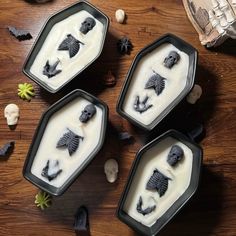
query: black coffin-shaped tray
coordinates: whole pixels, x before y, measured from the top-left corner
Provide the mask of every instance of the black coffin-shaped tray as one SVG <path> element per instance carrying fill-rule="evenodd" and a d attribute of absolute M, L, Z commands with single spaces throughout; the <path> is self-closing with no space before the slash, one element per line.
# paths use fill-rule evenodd
<path fill-rule="evenodd" d="M 29 181 L 41 189 L 53 195 L 57 196 L 63 194 L 67 189 L 76 179 L 88 165 L 93 159 L 102 147 L 105 139 L 105 135 L 106 131 L 108 116 L 108 108 L 106 104 L 100 100 L 88 93 L 82 90 L 77 89 L 73 91 L 58 101 L 54 104 L 45 112 L 43 114 L 36 130 L 24 164 L 23 171 L 23 176 Z M 48 123 L 53 114 L 58 111 L 71 102 L 79 97 L 83 98 L 87 100 L 102 109 L 102 117 L 101 123 L 102 127 L 98 142 L 95 147 L 87 158 L 82 163 L 70 177 L 62 186 L 58 188 L 53 186 L 32 174 L 31 169 L 34 159 L 36 155 L 43 136 Z M 53 139 L 53 133 L 52 136 Z"/>
<path fill-rule="evenodd" d="M 176 36 L 171 34 L 166 34 L 141 50 L 136 56 L 132 63 L 127 75 L 123 86 L 118 99 L 116 109 L 119 114 L 135 125 L 147 131 L 154 129 L 161 121 L 163 119 L 177 106 L 180 102 L 191 90 L 194 84 L 196 70 L 198 54 L 195 48 L 192 47 L 192 46 Z M 142 123 L 124 111 L 123 106 L 125 99 L 127 91 L 128 92 L 132 79 L 135 70 L 139 63 L 141 59 L 165 43 L 169 43 L 173 45 L 181 51 L 185 52 L 189 57 L 189 65 L 187 77 L 187 81 L 185 87 L 181 93 L 176 97 L 174 101 L 169 104 L 155 119 L 153 122 L 148 125 Z"/>
<path fill-rule="evenodd" d="M 57 92 L 68 83 L 77 76 L 91 64 L 99 57 L 102 51 L 104 44 L 109 25 L 109 19 L 104 13 L 99 10 L 94 6 L 86 1 L 82 0 L 82 1 L 76 3 L 64 9 L 53 15 L 47 20 L 33 46 L 27 58 L 23 67 L 23 73 L 29 77 L 32 80 L 48 91 L 52 93 L 56 93 Z M 72 15 L 77 13 L 82 10 L 86 10 L 89 13 L 94 16 L 94 18 L 101 22 L 104 26 L 103 38 L 102 41 L 100 51 L 96 57 L 91 61 L 81 70 L 77 72 L 74 76 L 70 78 L 63 84 L 59 88 L 55 89 L 52 88 L 45 83 L 29 71 L 30 69 L 46 38 L 49 33 L 54 25 Z M 79 31 L 79 24 L 78 29 Z"/>
<path fill-rule="evenodd" d="M 198 187 L 201 169 L 202 161 L 202 151 L 201 147 L 187 137 L 181 133 L 175 130 L 170 130 L 165 133 L 149 143 L 139 150 L 134 161 L 124 190 L 121 196 L 117 211 L 118 218 L 136 231 L 142 234 L 142 235 L 151 236 L 158 234 L 161 229 L 175 216 L 195 193 Z M 188 188 L 186 190 L 168 209 L 153 225 L 149 227 L 144 225 L 137 221 L 125 212 L 124 209 L 125 202 L 134 179 L 135 174 L 143 155 L 150 149 L 152 148 L 160 142 L 169 137 L 171 137 L 179 141 L 188 147 L 192 151 L 193 155 L 192 169 L 190 181 Z M 165 198 L 165 195 L 161 197 Z"/>

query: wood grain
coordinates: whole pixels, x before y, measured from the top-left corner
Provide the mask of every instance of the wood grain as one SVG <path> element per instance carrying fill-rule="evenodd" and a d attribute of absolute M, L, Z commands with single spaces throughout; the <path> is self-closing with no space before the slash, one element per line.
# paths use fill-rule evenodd
<path fill-rule="evenodd" d="M 206 130 L 206 135 L 201 144 L 204 150 L 204 164 L 201 183 L 197 195 L 163 231 L 161 235 L 167 236 L 172 235 L 182 236 L 217 235 L 231 236 L 236 235 L 236 126 L 235 120 L 236 110 L 236 78 L 235 66 L 236 46 L 235 41 L 230 40 L 220 47 L 210 51 L 200 45 L 197 34 L 186 16 L 181 0 L 174 0 L 156 1 L 150 0 L 90 1 L 108 15 L 111 21 L 108 35 L 102 55 L 79 79 L 75 80 L 61 92 L 55 95 L 48 93 L 35 84 L 36 97 L 30 102 L 20 100 L 17 95 L 17 84 L 31 81 L 20 72 L 26 57 L 45 20 L 51 14 L 75 2 L 71 0 L 63 1 L 58 0 L 45 4 L 31 4 L 22 0 L 1 0 L 0 9 L 0 115 L 0 146 L 11 139 L 16 141 L 14 152 L 8 160 L 0 162 L 0 235 L 74 235 L 73 226 L 73 218 L 77 208 L 83 204 L 88 207 L 90 215 L 91 236 L 133 236 L 137 234 L 116 218 L 115 214 L 117 205 L 127 179 L 129 171 L 137 150 L 147 142 L 163 131 L 174 128 L 184 131 L 187 123 L 196 122 L 203 123 Z M 27 152 L 39 120 L 45 109 L 74 88 L 81 88 L 97 96 L 108 104 L 110 110 L 109 123 L 105 145 L 100 153 L 91 164 L 63 196 L 53 199 L 52 207 L 42 212 L 34 204 L 34 197 L 38 190 L 22 177 L 22 169 Z M 199 52 L 199 62 L 196 81 L 203 87 L 203 95 L 201 99 L 194 107 L 183 102 L 154 133 L 148 134 L 139 130 L 118 115 L 115 110 L 116 102 L 127 72 L 134 57 L 139 50 L 163 34 L 169 32 L 175 34 L 193 45 Z M 9 130 L 3 115 L 4 108 L 9 102 L 19 104 L 21 114 L 19 123 L 15 130 Z M 103 170 L 104 162 L 111 157 L 118 160 L 120 169 L 119 178 L 115 184 L 107 184 Z M 10 25 L 29 30 L 33 36 L 34 40 L 19 42 L 10 35 L 6 28 Z M 134 46 L 131 55 L 120 56 L 116 50 L 116 42 L 122 35 L 127 35 L 131 40 Z M 117 85 L 113 88 L 106 88 L 101 85 L 102 77 L 111 69 L 117 78 Z M 118 140 L 117 133 L 126 130 L 134 136 L 134 142 L 126 145 Z M 127 14 L 126 24 L 122 25 L 116 23 L 114 14 L 117 8 L 123 8 Z"/>

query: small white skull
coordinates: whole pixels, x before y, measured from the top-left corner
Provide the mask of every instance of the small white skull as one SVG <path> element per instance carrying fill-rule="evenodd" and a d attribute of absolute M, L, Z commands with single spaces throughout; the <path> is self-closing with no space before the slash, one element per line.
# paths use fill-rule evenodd
<path fill-rule="evenodd" d="M 19 117 L 19 107 L 15 104 L 9 104 L 5 107 L 4 111 L 4 115 L 7 120 L 7 124 L 10 126 L 16 125 L 18 121 Z"/>
<path fill-rule="evenodd" d="M 202 88 L 199 86 L 201 85 L 195 84 L 192 90 L 187 97 L 187 102 L 191 104 L 195 104 L 197 100 L 201 97 L 202 93 Z"/>
<path fill-rule="evenodd" d="M 114 183 L 116 181 L 118 173 L 118 164 L 116 160 L 114 159 L 110 159 L 106 161 L 104 167 L 104 171 L 106 175 L 107 181 L 111 183 Z"/>

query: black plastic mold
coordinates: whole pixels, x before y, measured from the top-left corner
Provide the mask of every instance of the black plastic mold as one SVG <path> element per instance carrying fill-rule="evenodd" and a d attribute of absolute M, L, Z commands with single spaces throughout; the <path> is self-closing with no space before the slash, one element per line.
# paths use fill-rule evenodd
<path fill-rule="evenodd" d="M 166 34 L 161 37 L 149 45 L 144 48 L 137 54 L 132 63 L 127 75 L 121 91 L 117 102 L 116 109 L 119 114 L 126 119 L 138 127 L 147 131 L 153 130 L 180 102 L 191 90 L 194 84 L 196 70 L 198 54 L 197 50 L 183 40 L 172 34 Z M 182 92 L 177 96 L 175 100 L 166 107 L 160 115 L 156 117 L 154 121 L 148 125 L 145 125 L 134 118 L 128 114 L 123 110 L 123 105 L 125 98 L 127 92 L 136 68 L 140 60 L 145 56 L 154 50 L 158 47 L 166 43 L 171 43 L 180 50 L 184 52 L 189 55 L 189 66 L 186 85 Z"/>
<path fill-rule="evenodd" d="M 157 235 L 162 228 L 176 215 L 194 194 L 198 187 L 201 169 L 203 152 L 202 154 L 202 148 L 197 144 L 181 133 L 175 130 L 169 130 L 149 143 L 139 150 L 134 161 L 124 190 L 122 194 L 118 205 L 117 214 L 118 218 L 127 225 L 143 235 L 149 236 L 153 236 Z M 150 227 L 144 225 L 134 219 L 130 216 L 123 210 L 126 199 L 127 196 L 137 169 L 141 159 L 144 153 L 151 148 L 163 140 L 168 137 L 172 137 L 186 145 L 186 146 L 192 150 L 193 156 L 192 172 L 191 176 L 190 183 L 187 189 L 163 215 Z"/>
<path fill-rule="evenodd" d="M 102 147 L 105 139 L 105 135 L 106 131 L 108 116 L 108 108 L 106 104 L 100 100 L 88 93 L 82 90 L 77 89 L 73 91 L 58 101 L 54 104 L 46 111 L 43 114 L 36 130 L 30 147 L 24 164 L 23 171 L 23 176 L 29 181 L 41 189 L 45 191 L 54 196 L 58 196 L 64 193 L 68 188 L 77 178 L 93 159 Z M 81 165 L 59 189 L 38 178 L 31 173 L 31 167 L 33 163 L 36 154 L 42 138 L 48 122 L 53 114 L 78 97 L 81 97 L 89 101 L 95 105 L 102 109 L 103 114 L 102 121 L 102 127 L 99 142 L 92 152 Z"/>
<path fill-rule="evenodd" d="M 27 76 L 32 80 L 51 93 L 55 93 L 62 89 L 63 87 L 76 77 L 90 65 L 99 57 L 103 49 L 104 44 L 109 25 L 109 18 L 102 12 L 94 6 L 86 1 L 82 0 L 82 1 L 76 3 L 64 9 L 49 17 L 38 36 L 31 50 L 28 55 L 23 67 L 23 73 Z M 104 25 L 104 32 L 103 39 L 99 54 L 89 63 L 81 70 L 63 84 L 58 88 L 54 89 L 49 86 L 29 71 L 45 40 L 52 27 L 57 23 L 74 14 L 83 10 L 85 10 L 95 17 L 99 21 Z"/>

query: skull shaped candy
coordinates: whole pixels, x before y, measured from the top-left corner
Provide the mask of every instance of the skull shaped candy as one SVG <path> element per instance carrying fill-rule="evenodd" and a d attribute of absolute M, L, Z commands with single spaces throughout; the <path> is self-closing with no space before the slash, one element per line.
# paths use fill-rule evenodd
<path fill-rule="evenodd" d="M 95 114 L 96 113 L 96 109 L 94 105 L 92 104 L 90 104 L 86 106 L 85 107 L 80 116 L 79 119 L 82 123 L 87 123 L 88 120 L 92 118 Z"/>
<path fill-rule="evenodd" d="M 18 121 L 19 115 L 19 107 L 15 104 L 9 104 L 5 107 L 4 112 L 4 116 L 7 120 L 7 124 L 10 126 L 16 125 Z"/>
<path fill-rule="evenodd" d="M 180 57 L 180 55 L 175 51 L 171 51 L 168 55 L 164 60 L 164 66 L 170 69 L 179 61 Z"/>
<path fill-rule="evenodd" d="M 183 158 L 184 153 L 183 149 L 179 146 L 178 145 L 174 145 L 172 146 L 167 158 L 167 161 L 169 165 L 174 166 Z"/>
<path fill-rule="evenodd" d="M 81 23 L 80 31 L 81 33 L 86 34 L 91 30 L 93 29 L 93 28 L 96 24 L 95 20 L 92 18 L 91 17 L 87 17 L 84 21 L 84 22 Z"/>
<path fill-rule="evenodd" d="M 191 104 L 195 104 L 197 100 L 201 97 L 202 93 L 202 88 L 197 84 L 195 84 L 192 90 L 189 94 L 186 99 L 187 99 L 187 102 Z"/>
<path fill-rule="evenodd" d="M 107 181 L 111 183 L 114 183 L 116 181 L 118 173 L 118 164 L 116 160 L 114 159 L 110 159 L 106 161 L 104 167 L 104 171 L 106 175 Z"/>

